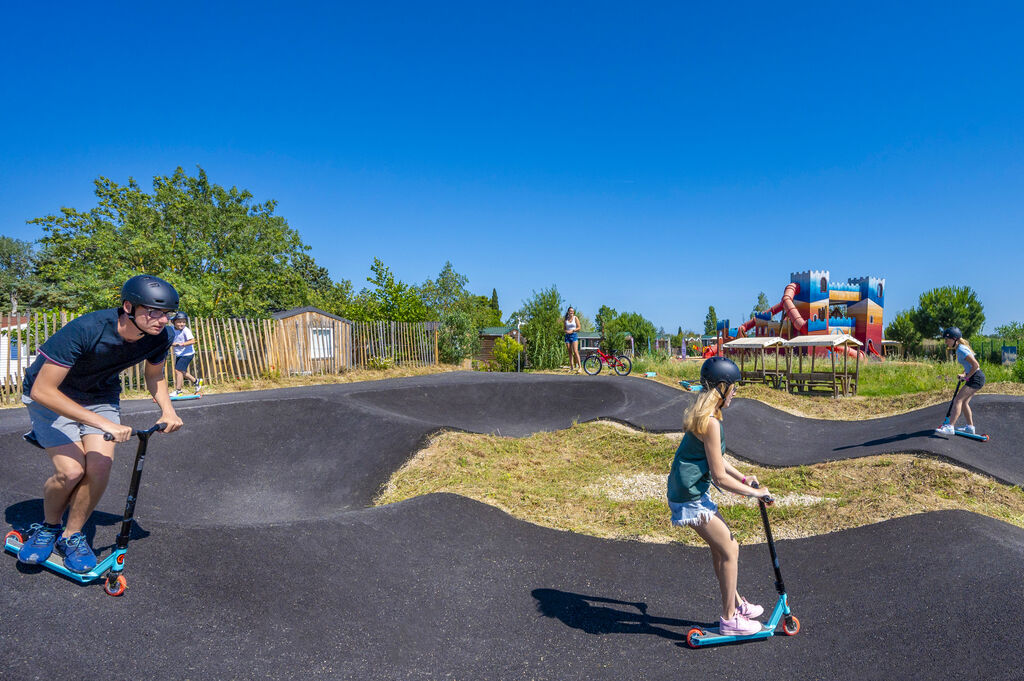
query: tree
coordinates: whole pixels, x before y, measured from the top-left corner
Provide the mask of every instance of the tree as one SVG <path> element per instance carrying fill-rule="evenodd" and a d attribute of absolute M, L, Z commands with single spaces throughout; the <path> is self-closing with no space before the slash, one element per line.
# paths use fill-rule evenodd
<path fill-rule="evenodd" d="M 490 302 L 490 307 L 494 310 L 500 320 L 501 317 L 501 313 L 499 305 L 498 295 L 496 291 L 496 288 L 492 288 L 492 292 Z"/>
<path fill-rule="evenodd" d="M 472 319 L 466 312 L 456 309 L 445 314 L 440 318 L 441 324 L 438 336 L 438 346 L 439 360 L 444 363 L 459 364 L 463 359 L 473 356 L 479 350 L 479 331 Z"/>
<path fill-rule="evenodd" d="M 630 335 L 634 341 L 634 346 L 637 351 L 642 353 L 647 351 L 649 347 L 653 347 L 654 341 L 657 335 L 657 329 L 651 322 L 638 313 L 632 312 L 627 312 L 619 315 L 613 320 L 606 323 L 606 337 L 617 332 Z"/>
<path fill-rule="evenodd" d="M 595 319 L 597 329 L 603 336 L 605 333 L 606 324 L 617 317 L 618 313 L 614 309 L 604 305 L 602 305 L 599 309 Z"/>
<path fill-rule="evenodd" d="M 377 319 L 404 322 L 414 322 L 425 321 L 427 316 L 427 308 L 414 288 L 395 278 L 391 270 L 380 259 L 375 257 L 371 270 L 374 276 L 366 278 L 375 287 L 370 292 L 370 296 L 375 304 L 374 309 Z"/>
<path fill-rule="evenodd" d="M 522 330 L 523 335 L 526 340 L 525 352 L 531 366 L 538 369 L 550 369 L 559 367 L 567 358 L 563 335 L 564 301 L 554 284 L 541 292 L 534 291 L 533 296 L 525 302 L 516 314 L 524 323 Z"/>
<path fill-rule="evenodd" d="M 32 243 L 0 235 L 0 294 L 3 305 L 9 301 L 11 312 L 17 312 L 19 302 L 30 302 L 37 287 L 36 278 L 34 274 L 34 257 Z"/>
<path fill-rule="evenodd" d="M 996 336 L 1006 338 L 1020 338 L 1024 337 L 1024 323 L 1013 321 L 1005 325 L 1002 325 L 995 328 L 995 332 Z"/>
<path fill-rule="evenodd" d="M 132 177 L 124 186 L 100 176 L 94 183 L 98 204 L 86 213 L 72 208 L 29 221 L 44 230 L 38 262 L 38 273 L 47 291 L 45 303 L 92 309 L 116 305 L 120 284 L 137 273 L 150 273 L 170 281 L 181 294 L 181 307 L 195 315 L 238 316 L 264 316 L 273 310 L 310 303 L 311 284 L 324 290 L 322 274 L 305 254 L 308 249 L 283 217 L 275 215 L 276 201 L 254 202 L 251 192 L 212 184 L 202 168 L 192 177 L 178 167 L 172 175 L 153 177 L 152 193 L 144 192 Z"/>
<path fill-rule="evenodd" d="M 885 328 L 885 338 L 901 342 L 904 346 L 905 350 L 909 352 L 920 348 L 922 337 L 915 327 L 913 320 L 913 310 L 905 310 L 898 313 Z"/>
<path fill-rule="evenodd" d="M 717 331 L 717 315 L 713 306 L 709 306 L 709 309 L 705 319 L 704 330 L 705 335 L 715 335 Z"/>
<path fill-rule="evenodd" d="M 983 308 L 974 291 L 969 287 L 946 286 L 934 289 L 921 294 L 918 306 L 913 312 L 912 321 L 917 331 L 924 337 L 935 338 L 941 335 L 942 329 L 952 326 L 958 327 L 966 338 L 973 336 L 983 328 L 985 319 Z"/>
<path fill-rule="evenodd" d="M 428 279 L 420 288 L 420 295 L 425 305 L 438 316 L 450 313 L 469 295 L 465 287 L 468 282 L 468 277 L 455 272 L 451 262 L 447 260 L 436 280 Z"/>
<path fill-rule="evenodd" d="M 771 303 L 764 292 L 760 292 L 756 303 L 748 319 L 753 318 L 756 313 L 761 312 L 765 312 L 771 309 Z"/>

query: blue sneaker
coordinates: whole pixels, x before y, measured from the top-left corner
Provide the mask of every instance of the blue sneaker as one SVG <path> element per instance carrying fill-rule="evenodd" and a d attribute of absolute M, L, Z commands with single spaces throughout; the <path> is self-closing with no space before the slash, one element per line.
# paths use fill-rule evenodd
<path fill-rule="evenodd" d="M 94 569 L 98 562 L 83 533 L 77 532 L 67 539 L 61 537 L 56 541 L 56 550 L 64 558 L 64 566 L 69 570 L 76 573 L 87 573 Z"/>
<path fill-rule="evenodd" d="M 62 526 L 49 526 L 37 523 L 31 525 L 29 535 L 18 553 L 18 561 L 27 564 L 35 564 L 43 562 L 51 555 L 56 541 L 62 532 Z"/>

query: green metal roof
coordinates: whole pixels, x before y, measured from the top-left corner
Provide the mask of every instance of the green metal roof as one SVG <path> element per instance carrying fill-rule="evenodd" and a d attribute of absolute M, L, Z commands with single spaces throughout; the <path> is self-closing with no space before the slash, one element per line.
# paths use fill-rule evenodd
<path fill-rule="evenodd" d="M 514 329 L 511 327 L 485 327 L 480 330 L 480 335 L 486 335 L 501 336 L 509 333 Z"/>

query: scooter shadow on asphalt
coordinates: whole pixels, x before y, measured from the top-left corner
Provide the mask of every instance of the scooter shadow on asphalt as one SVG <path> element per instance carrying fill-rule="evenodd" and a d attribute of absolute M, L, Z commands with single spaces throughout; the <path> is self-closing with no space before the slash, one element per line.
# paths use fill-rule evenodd
<path fill-rule="evenodd" d="M 568 626 L 596 635 L 613 634 L 640 634 L 653 635 L 686 645 L 686 633 L 692 626 L 707 627 L 717 626 L 718 622 L 699 622 L 690 620 L 652 616 L 648 614 L 646 603 L 625 601 L 546 588 L 532 590 L 531 595 L 536 599 L 538 611 L 545 616 L 559 619 Z M 679 628 L 683 631 L 674 631 L 665 627 Z M 608 606 L 626 606 L 624 609 Z"/>
<path fill-rule="evenodd" d="M 20 531 L 23 535 L 28 533 L 30 525 L 39 521 L 43 516 L 43 499 L 31 499 L 10 505 L 5 510 L 5 521 L 7 526 Z M 118 525 L 123 520 L 122 516 L 99 511 L 94 511 L 84 526 L 82 530 L 98 557 L 112 550 L 116 546 L 113 542 L 105 546 L 98 546 L 94 545 L 97 526 L 107 526 Z M 151 533 L 139 525 L 137 520 L 133 519 L 130 535 L 130 541 L 147 538 Z M 44 568 L 34 565 L 26 565 L 19 562 L 16 567 L 23 572 L 38 572 Z"/>

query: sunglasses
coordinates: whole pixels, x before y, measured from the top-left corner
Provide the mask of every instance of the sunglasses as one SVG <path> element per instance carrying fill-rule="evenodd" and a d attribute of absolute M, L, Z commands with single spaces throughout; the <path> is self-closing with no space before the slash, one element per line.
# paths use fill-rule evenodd
<path fill-rule="evenodd" d="M 147 307 L 139 304 L 136 308 L 136 315 L 140 311 L 144 312 L 149 318 L 156 319 L 163 317 L 169 318 L 175 314 L 176 314 L 176 310 L 166 310 Z"/>

